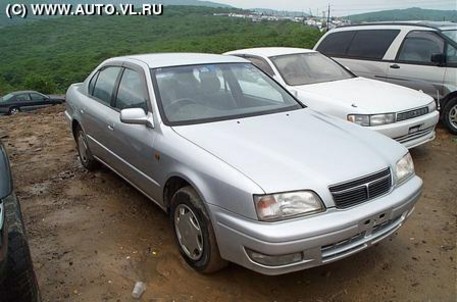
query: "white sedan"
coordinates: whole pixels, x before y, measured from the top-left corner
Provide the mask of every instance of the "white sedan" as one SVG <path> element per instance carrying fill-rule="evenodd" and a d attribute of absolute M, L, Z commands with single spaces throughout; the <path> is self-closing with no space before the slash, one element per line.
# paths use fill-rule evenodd
<path fill-rule="evenodd" d="M 379 81 L 358 77 L 338 63 L 316 51 L 297 48 L 269 47 L 271 48 L 257 48 L 238 50 L 225 53 L 227 55 L 235 55 L 249 60 L 262 70 L 288 89 L 295 96 L 311 108 L 349 121 L 379 132 L 401 143 L 408 148 L 412 148 L 433 140 L 435 136 L 435 127 L 440 117 L 433 98 L 424 93 L 407 88 Z"/>

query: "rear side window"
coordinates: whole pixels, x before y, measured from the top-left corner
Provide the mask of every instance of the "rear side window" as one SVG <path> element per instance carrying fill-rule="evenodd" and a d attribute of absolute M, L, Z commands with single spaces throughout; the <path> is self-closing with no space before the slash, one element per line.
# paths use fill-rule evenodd
<path fill-rule="evenodd" d="M 444 41 L 441 37 L 436 34 L 432 32 L 420 31 L 414 31 L 409 33 L 406 37 L 400 50 L 398 56 L 398 61 L 406 62 L 423 63 L 432 63 L 431 58 L 433 54 L 440 54 L 444 53 Z"/>
<path fill-rule="evenodd" d="M 374 59 L 378 60 L 382 59 L 393 41 L 401 31 L 397 30 L 362 30 L 358 31 L 339 32 L 328 36 L 328 39 L 334 35 L 338 36 L 332 38 L 332 40 L 326 43 L 322 43 L 317 49 L 327 55 L 334 56 L 340 56 L 364 59 Z M 323 41 L 326 42 L 327 39 Z"/>
<path fill-rule="evenodd" d="M 337 32 L 329 35 L 321 42 L 317 48 L 318 51 L 325 54 L 329 56 L 345 56 L 351 42 L 356 32 L 354 31 L 345 31 L 341 32 Z"/>
<path fill-rule="evenodd" d="M 121 69 L 120 67 L 108 67 L 102 70 L 101 70 L 95 84 L 92 95 L 100 100 L 103 104 L 109 105 L 111 101 L 114 91 L 114 87 L 118 76 Z"/>

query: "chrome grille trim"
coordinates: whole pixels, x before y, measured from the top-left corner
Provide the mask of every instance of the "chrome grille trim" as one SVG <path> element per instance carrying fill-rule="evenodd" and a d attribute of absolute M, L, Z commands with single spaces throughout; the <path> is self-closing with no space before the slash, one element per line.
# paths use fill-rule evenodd
<path fill-rule="evenodd" d="M 420 108 L 419 108 L 403 112 L 397 113 L 396 119 L 397 121 L 401 121 L 409 119 L 418 117 L 426 114 L 429 113 L 429 108 L 427 107 L 422 107 Z"/>
<path fill-rule="evenodd" d="M 332 186 L 329 189 L 332 195 L 337 208 L 347 208 L 367 201 L 388 193 L 390 191 L 392 184 L 392 178 L 390 168 L 381 171 L 364 177 L 341 184 Z"/>

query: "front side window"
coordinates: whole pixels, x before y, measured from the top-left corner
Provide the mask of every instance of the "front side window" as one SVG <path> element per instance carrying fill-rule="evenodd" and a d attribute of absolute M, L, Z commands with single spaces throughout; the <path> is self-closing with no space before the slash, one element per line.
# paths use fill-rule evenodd
<path fill-rule="evenodd" d="M 147 105 L 146 88 L 141 76 L 138 72 L 130 69 L 125 69 L 123 73 L 120 81 L 118 90 L 115 102 L 115 107 L 121 110 L 127 108 L 142 108 L 147 112 Z"/>
<path fill-rule="evenodd" d="M 428 64 L 433 64 L 431 60 L 433 54 L 440 54 L 444 53 L 444 40 L 434 32 L 420 31 L 412 31 L 407 35 L 399 52 L 398 57 L 398 61 L 403 62 L 421 63 Z"/>
<path fill-rule="evenodd" d="M 180 125 L 230 119 L 298 109 L 304 107 L 299 103 L 278 84 L 251 64 L 247 63 L 232 63 L 230 64 L 210 64 L 159 68 L 152 71 L 152 75 L 157 85 L 159 105 L 160 110 L 166 123 L 173 125 Z"/>
<path fill-rule="evenodd" d="M 286 83 L 291 86 L 295 86 L 312 84 L 335 81 L 352 78 L 355 76 L 344 68 L 329 58 L 317 52 L 311 53 L 303 53 L 284 55 L 273 57 L 271 59 Z"/>
<path fill-rule="evenodd" d="M 111 101 L 114 91 L 114 87 L 118 76 L 121 69 L 120 67 L 107 67 L 100 71 L 99 75 L 96 81 L 92 95 L 98 99 L 103 103 L 109 105 Z"/>
<path fill-rule="evenodd" d="M 17 95 L 16 96 L 16 100 L 19 101 L 29 101 L 31 100 L 29 94 L 19 94 Z"/>
<path fill-rule="evenodd" d="M 457 63 L 457 49 L 453 46 L 449 44 L 447 46 L 446 57 L 446 61 L 448 64 L 452 64 L 454 67 Z"/>

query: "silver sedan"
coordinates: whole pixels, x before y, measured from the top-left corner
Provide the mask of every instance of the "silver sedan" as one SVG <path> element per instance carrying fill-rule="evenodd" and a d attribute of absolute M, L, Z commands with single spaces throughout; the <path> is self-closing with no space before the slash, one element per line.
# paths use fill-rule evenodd
<path fill-rule="evenodd" d="M 415 174 L 411 156 L 403 146 L 379 134 L 311 110 L 303 105 L 272 79 L 242 58 L 205 54 L 170 53 L 141 55 L 113 58 L 105 61 L 94 70 L 83 83 L 73 84 L 67 91 L 66 115 L 70 123 L 82 165 L 93 170 L 101 162 L 125 179 L 169 214 L 179 250 L 186 262 L 197 271 L 208 273 L 221 269 L 230 261 L 264 274 L 277 275 L 325 264 L 356 253 L 391 235 L 400 228 L 412 212 L 421 192 L 422 182 Z"/>

